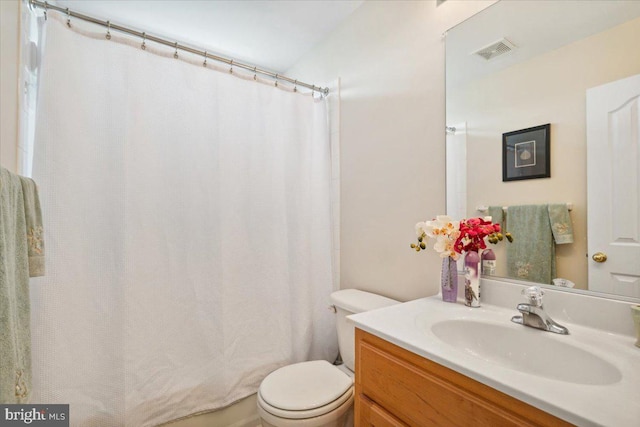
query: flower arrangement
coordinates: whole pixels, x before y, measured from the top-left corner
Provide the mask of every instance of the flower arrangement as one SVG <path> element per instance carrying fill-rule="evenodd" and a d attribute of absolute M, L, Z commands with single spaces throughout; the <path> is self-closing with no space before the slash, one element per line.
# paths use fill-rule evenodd
<path fill-rule="evenodd" d="M 441 281 L 443 301 L 456 303 L 457 297 L 457 272 L 456 261 L 462 253 L 466 253 L 465 260 L 465 304 L 472 307 L 480 307 L 479 276 L 478 264 L 480 260 L 478 252 L 487 248 L 485 240 L 495 245 L 506 237 L 509 242 L 514 241 L 510 233 L 502 234 L 500 225 L 492 222 L 490 217 L 464 219 L 460 221 L 455 221 L 448 216 L 442 215 L 433 220 L 417 223 L 415 227 L 418 238 L 418 243 L 412 243 L 411 247 L 417 251 L 426 249 L 426 239 L 435 238 L 434 250 L 438 252 L 443 261 Z"/>
<path fill-rule="evenodd" d="M 460 221 L 455 221 L 447 215 L 440 215 L 434 220 L 417 223 L 415 227 L 418 238 L 418 244 L 412 243 L 411 247 L 417 251 L 426 249 L 425 238 L 435 238 L 434 248 L 442 258 L 450 257 L 456 261 L 462 253 L 471 251 L 478 252 L 486 247 L 485 239 L 494 245 L 506 238 L 511 243 L 513 239 L 510 233 L 502 234 L 500 224 L 490 222 L 492 217 L 464 219 Z"/>

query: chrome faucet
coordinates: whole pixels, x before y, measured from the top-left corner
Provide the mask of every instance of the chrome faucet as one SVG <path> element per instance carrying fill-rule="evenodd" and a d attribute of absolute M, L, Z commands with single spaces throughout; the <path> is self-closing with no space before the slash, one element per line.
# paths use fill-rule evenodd
<path fill-rule="evenodd" d="M 516 323 L 543 330 L 560 334 L 569 335 L 568 329 L 552 320 L 544 310 L 542 302 L 543 291 L 537 286 L 533 286 L 523 290 L 522 293 L 527 299 L 528 303 L 521 303 L 517 305 L 517 309 L 522 315 L 513 316 L 511 320 Z"/>

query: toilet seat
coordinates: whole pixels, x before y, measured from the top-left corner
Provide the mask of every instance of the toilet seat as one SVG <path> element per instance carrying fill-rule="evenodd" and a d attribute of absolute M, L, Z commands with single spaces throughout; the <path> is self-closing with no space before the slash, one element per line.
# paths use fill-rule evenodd
<path fill-rule="evenodd" d="M 345 405 L 349 408 L 352 404 L 354 393 L 353 386 L 337 400 L 327 405 L 317 408 L 311 410 L 297 411 L 283 410 L 272 406 L 265 402 L 260 393 L 257 394 L 258 403 L 263 410 L 276 417 L 284 419 L 305 419 L 319 417 L 327 414 Z"/>
<path fill-rule="evenodd" d="M 259 404 L 264 410 L 275 416 L 290 419 L 299 419 L 317 417 L 328 413 L 340 407 L 348 401 L 353 400 L 353 379 L 344 372 L 324 360 L 293 364 L 276 370 L 264 379 L 257 395 Z"/>

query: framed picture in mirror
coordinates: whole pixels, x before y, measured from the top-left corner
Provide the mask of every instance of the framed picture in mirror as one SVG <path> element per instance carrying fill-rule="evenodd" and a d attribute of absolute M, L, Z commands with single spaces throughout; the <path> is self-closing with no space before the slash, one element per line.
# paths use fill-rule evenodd
<path fill-rule="evenodd" d="M 503 182 L 510 181 L 550 177 L 550 124 L 546 124 L 538 126 L 506 133 L 503 133 L 502 143 L 503 165 Z"/>

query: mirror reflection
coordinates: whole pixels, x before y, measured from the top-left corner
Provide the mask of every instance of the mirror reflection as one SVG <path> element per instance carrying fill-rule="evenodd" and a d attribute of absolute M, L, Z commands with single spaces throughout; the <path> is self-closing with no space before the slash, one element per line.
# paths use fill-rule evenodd
<path fill-rule="evenodd" d="M 638 101 L 640 94 L 640 56 L 637 52 L 640 35 L 640 1 L 566 1 L 560 2 L 500 1 L 449 31 L 446 36 L 447 144 L 447 213 L 458 218 L 504 213 L 507 228 L 522 243 L 525 249 L 513 250 L 517 245 L 500 245 L 493 247 L 498 259 L 495 275 L 521 280 L 640 298 L 640 147 Z M 525 167 L 536 162 L 535 148 L 544 149 L 544 141 L 519 131 L 550 124 L 550 177 L 503 181 L 503 134 L 524 135 L 514 144 L 522 144 L 520 164 Z M 552 212 L 558 210 L 567 219 L 571 238 L 554 234 L 559 223 Z M 543 278 L 527 275 L 525 270 L 538 271 L 544 266 L 550 273 Z M 534 215 L 546 215 L 546 222 Z"/>

